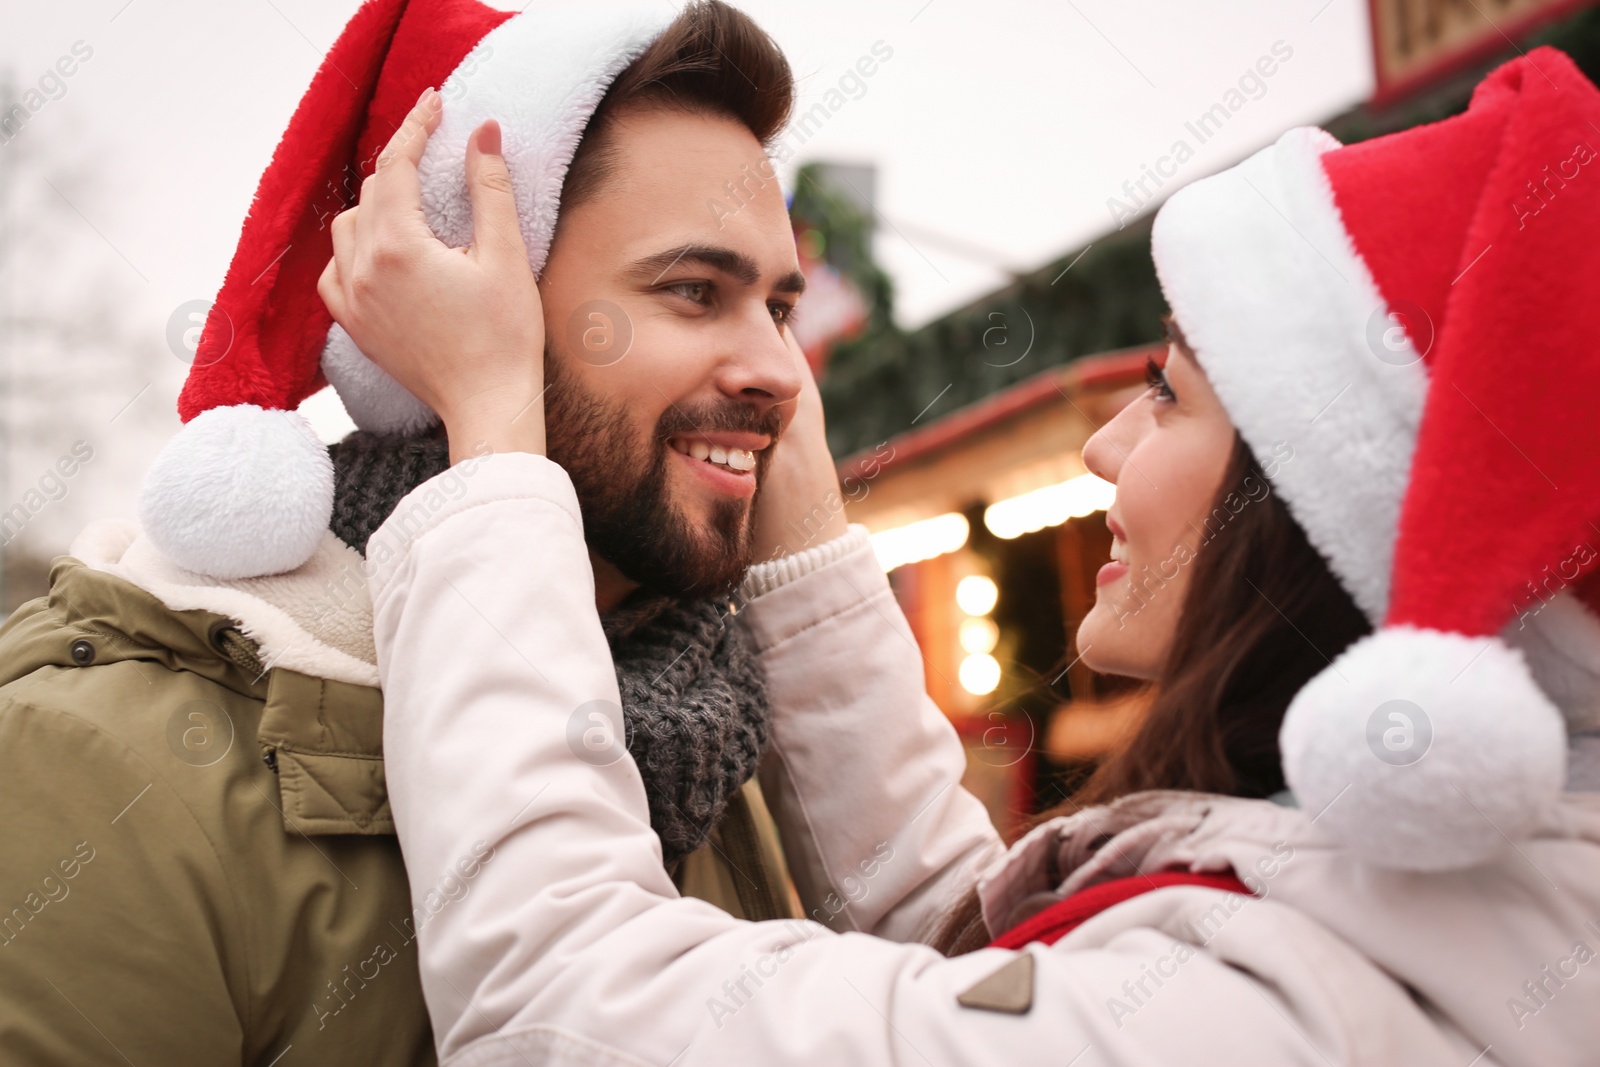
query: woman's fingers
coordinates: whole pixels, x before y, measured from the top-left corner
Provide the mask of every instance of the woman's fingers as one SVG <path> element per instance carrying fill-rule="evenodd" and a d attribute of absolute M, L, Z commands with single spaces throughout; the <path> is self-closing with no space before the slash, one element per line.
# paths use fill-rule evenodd
<path fill-rule="evenodd" d="M 466 176 L 476 238 L 470 249 L 448 250 L 431 231 L 421 208 L 418 164 L 440 117 L 439 95 L 431 90 L 420 99 L 381 154 L 376 172 L 363 182 L 358 205 L 334 217 L 331 235 L 333 254 L 317 285 L 331 313 L 365 355 L 432 408 L 444 420 L 449 438 L 465 448 L 482 439 L 498 450 L 543 451 L 542 384 L 543 318 L 537 288 L 520 231 L 510 177 L 500 150 L 499 125 L 491 120 L 478 127 L 467 149 Z"/>
<path fill-rule="evenodd" d="M 433 238 L 422 213 L 417 168 L 430 133 L 436 128 L 443 108 L 436 90 L 426 89 L 378 157 L 375 172 L 362 182 L 357 205 L 335 215 L 330 228 L 334 254 L 318 281 L 318 291 L 336 321 L 348 327 L 349 288 L 360 274 L 358 263 L 369 262 L 383 228 L 419 225 L 423 234 Z"/>
<path fill-rule="evenodd" d="M 358 239 L 360 210 L 358 205 L 342 212 L 335 216 L 330 228 L 334 254 L 330 262 L 335 265 L 335 276 L 341 285 L 347 285 L 354 276 L 354 266 Z"/>
<path fill-rule="evenodd" d="M 374 173 L 362 182 L 359 204 L 368 210 L 362 213 L 357 230 L 361 247 L 370 248 L 377 235 L 391 228 L 420 229 L 431 237 L 421 207 L 420 181 L 417 170 L 430 134 L 436 129 L 442 114 L 442 102 L 437 92 L 431 88 L 424 92 L 378 157 Z"/>
<path fill-rule="evenodd" d="M 345 312 L 345 302 L 336 258 L 331 256 L 317 282 L 317 292 L 324 302 L 334 320 L 342 325 Z"/>
<path fill-rule="evenodd" d="M 820 543 L 849 532 L 843 505 L 843 495 L 833 458 L 827 446 L 822 404 L 815 381 L 802 349 L 787 326 L 782 335 L 804 383 L 793 410 L 764 472 L 761 491 L 756 497 L 754 543 L 757 559 L 766 560 L 800 551 L 809 544 Z M 819 511 L 825 516 L 820 530 L 814 526 Z M 802 540 L 794 536 L 794 531 L 813 531 Z"/>
<path fill-rule="evenodd" d="M 490 119 L 481 124 L 469 140 L 466 161 L 466 175 L 473 220 L 473 250 L 476 257 L 489 263 L 525 264 L 527 259 L 526 247 L 521 233 L 510 175 L 502 153 L 501 130 L 497 121 Z"/>

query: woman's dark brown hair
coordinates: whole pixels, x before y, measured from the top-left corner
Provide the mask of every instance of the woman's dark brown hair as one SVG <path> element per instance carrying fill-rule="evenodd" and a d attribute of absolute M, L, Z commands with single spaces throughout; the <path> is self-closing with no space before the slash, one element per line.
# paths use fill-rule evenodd
<path fill-rule="evenodd" d="M 1238 436 L 1201 546 L 1189 564 L 1193 569 L 1171 646 L 1143 722 L 1071 798 L 1033 818 L 1031 825 L 1146 789 L 1179 789 L 1265 798 L 1284 788 L 1277 737 L 1287 707 L 1298 690 L 1350 644 L 1371 630 L 1368 621 L 1339 584 L 1262 473 L 1248 447 Z M 942 922 L 930 942 L 951 956 L 985 946 L 991 938 L 974 888 Z"/>
<path fill-rule="evenodd" d="M 695 0 L 615 79 L 588 122 L 564 182 L 561 201 L 563 212 L 594 196 L 616 163 L 610 149 L 609 127 L 622 112 L 654 108 L 719 115 L 741 123 L 766 147 L 786 125 L 793 105 L 794 85 L 791 69 L 779 46 L 747 15 L 718 0 Z"/>

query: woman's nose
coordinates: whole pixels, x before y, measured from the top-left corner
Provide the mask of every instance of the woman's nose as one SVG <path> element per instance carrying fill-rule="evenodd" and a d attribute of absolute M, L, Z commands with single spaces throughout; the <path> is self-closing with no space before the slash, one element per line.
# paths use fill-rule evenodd
<path fill-rule="evenodd" d="M 1115 420 L 1096 431 L 1083 446 L 1082 457 L 1085 466 L 1089 472 L 1111 483 L 1116 483 L 1121 464 L 1121 457 L 1113 446 L 1108 433 Z"/>
<path fill-rule="evenodd" d="M 1083 447 L 1082 457 L 1086 470 L 1113 484 L 1118 482 L 1121 469 L 1149 423 L 1147 406 L 1140 398 L 1128 404 L 1112 419 L 1093 434 Z"/>

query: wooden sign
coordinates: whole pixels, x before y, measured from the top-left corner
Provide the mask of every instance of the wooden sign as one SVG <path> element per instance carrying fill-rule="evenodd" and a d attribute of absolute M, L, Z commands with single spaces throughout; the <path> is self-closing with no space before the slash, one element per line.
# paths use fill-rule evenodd
<path fill-rule="evenodd" d="M 1586 5 L 1584 0 L 1369 0 L 1377 87 L 1372 101 L 1381 106 L 1411 95 L 1463 67 L 1500 51 L 1511 52 L 1514 42 L 1538 26 Z"/>

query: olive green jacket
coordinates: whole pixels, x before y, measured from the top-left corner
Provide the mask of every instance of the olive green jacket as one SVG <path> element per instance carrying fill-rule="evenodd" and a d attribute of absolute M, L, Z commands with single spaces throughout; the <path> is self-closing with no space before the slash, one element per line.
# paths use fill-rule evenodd
<path fill-rule="evenodd" d="M 49 596 L 23 606 L 0 630 L 0 806 L 5 844 L 0 865 L 0 1063 L 33 1065 L 432 1064 L 436 1060 L 417 970 L 415 938 L 429 911 L 412 907 L 386 795 L 381 748 L 383 703 L 376 687 L 297 672 L 244 636 L 239 620 L 209 610 L 175 610 L 144 588 L 67 556 L 54 562 Z M 713 840 L 677 871 L 679 887 L 740 915 L 797 914 L 770 820 L 753 781 Z"/>

